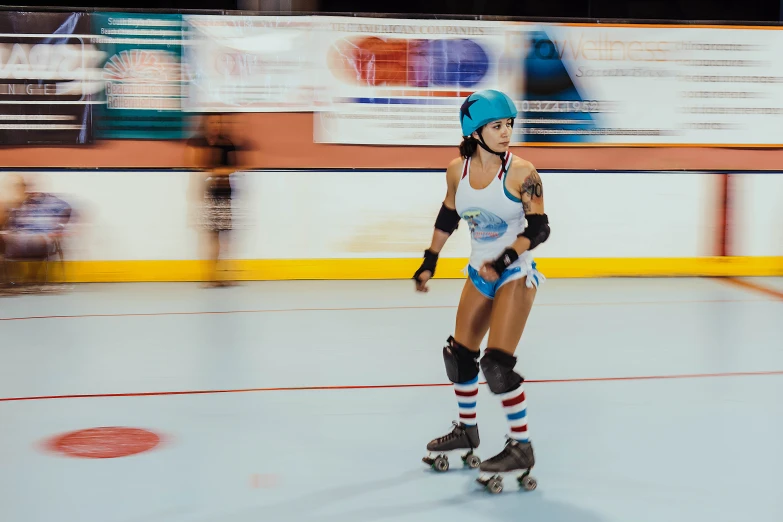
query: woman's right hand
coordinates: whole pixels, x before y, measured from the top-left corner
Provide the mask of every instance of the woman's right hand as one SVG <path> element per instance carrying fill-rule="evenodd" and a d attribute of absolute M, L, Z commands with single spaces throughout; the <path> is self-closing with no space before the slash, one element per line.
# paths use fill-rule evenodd
<path fill-rule="evenodd" d="M 427 248 L 424 253 L 424 257 L 420 266 L 413 275 L 413 278 L 416 283 L 416 291 L 423 292 L 428 292 L 427 283 L 433 276 L 436 269 L 439 254 Z"/>

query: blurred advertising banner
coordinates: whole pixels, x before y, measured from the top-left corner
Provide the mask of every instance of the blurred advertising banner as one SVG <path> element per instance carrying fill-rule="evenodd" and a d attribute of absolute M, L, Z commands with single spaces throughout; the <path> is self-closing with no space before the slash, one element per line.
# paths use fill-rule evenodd
<path fill-rule="evenodd" d="M 7 145 L 43 144 L 74 145 L 93 143 L 92 112 L 93 96 L 101 87 L 99 74 L 103 53 L 91 42 L 89 15 L 82 13 L 0 12 L 0 143 Z"/>
<path fill-rule="evenodd" d="M 464 97 L 478 89 L 493 88 L 506 91 L 516 102 L 519 110 L 513 140 L 514 145 L 655 146 L 783 146 L 783 127 L 776 124 L 783 113 L 783 37 L 782 31 L 741 28 L 510 23 L 498 22 L 326 18 L 318 47 L 319 84 L 325 89 L 324 103 L 319 104 L 314 126 L 314 141 L 325 143 L 397 145 L 455 145 L 459 143 L 458 108 Z"/>
<path fill-rule="evenodd" d="M 783 131 L 778 123 L 783 111 L 783 36 L 780 31 L 724 28 L 650 27 L 555 25 L 521 25 L 525 47 L 523 67 L 524 91 L 516 141 L 533 145 L 541 144 L 634 146 L 639 145 L 771 146 L 783 144 Z"/>
<path fill-rule="evenodd" d="M 476 90 L 491 88 L 503 90 L 515 100 L 521 100 L 521 41 L 515 41 L 522 34 L 507 23 L 473 21 L 352 18 L 325 18 L 326 26 L 319 34 L 322 41 L 317 47 L 320 83 L 326 88 L 324 103 L 315 119 L 314 138 L 315 142 L 391 145 L 457 145 L 461 140 L 458 112 L 464 98 Z"/>
<path fill-rule="evenodd" d="M 95 107 L 95 131 L 97 139 L 180 139 L 185 137 L 185 124 L 182 113 L 182 70 L 180 57 L 182 50 L 182 19 L 181 15 L 107 12 L 92 13 L 92 29 L 99 47 L 105 54 L 105 59 L 101 62 L 102 76 L 101 104 Z"/>
<path fill-rule="evenodd" d="M 187 111 L 200 112 L 289 112 L 313 110 L 315 86 L 314 70 L 315 18 L 307 16 L 274 17 L 254 16 L 207 16 L 189 15 L 184 17 L 186 36 L 183 58 L 189 72 L 187 88 Z"/>

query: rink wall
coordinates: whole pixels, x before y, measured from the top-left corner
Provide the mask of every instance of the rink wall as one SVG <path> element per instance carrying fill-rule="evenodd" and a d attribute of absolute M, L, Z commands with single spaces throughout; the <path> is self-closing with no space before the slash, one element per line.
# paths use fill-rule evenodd
<path fill-rule="evenodd" d="M 783 173 L 768 171 L 747 172 L 671 171 L 541 170 L 552 231 L 551 239 L 535 251 L 539 267 L 549 277 L 724 275 L 783 275 Z M 233 275 L 240 280 L 410 278 L 430 240 L 433 223 L 445 191 L 444 170 L 411 169 L 325 169 L 321 170 L 254 170 L 236 174 L 235 229 L 231 252 Z M 7 169 L 1 178 L 14 171 L 30 178 L 43 190 L 60 195 L 77 211 L 66 245 L 65 280 L 77 282 L 106 281 L 193 281 L 201 278 L 199 233 L 186 194 L 191 173 L 184 170 L 145 170 Z M 437 277 L 461 279 L 469 249 L 468 231 L 463 223 L 444 249 Z"/>

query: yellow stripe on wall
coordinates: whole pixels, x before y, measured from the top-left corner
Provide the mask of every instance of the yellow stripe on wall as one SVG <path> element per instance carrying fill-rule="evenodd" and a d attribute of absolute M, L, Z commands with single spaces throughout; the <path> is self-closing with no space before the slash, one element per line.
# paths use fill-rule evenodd
<path fill-rule="evenodd" d="M 635 277 L 734 276 L 783 276 L 783 256 L 770 257 L 711 257 L 689 258 L 544 258 L 536 260 L 539 270 L 548 278 Z M 292 280 L 409 279 L 421 263 L 421 259 L 386 258 L 382 259 L 352 259 L 238 260 L 228 262 L 225 266 L 230 272 L 230 277 L 237 280 Z M 172 282 L 201 281 L 205 272 L 203 263 L 195 260 L 144 260 L 140 261 L 66 261 L 63 266 L 53 261 L 49 267 L 51 280 L 61 282 Z M 467 263 L 466 259 L 443 258 L 438 263 L 436 278 L 464 279 L 462 271 Z"/>

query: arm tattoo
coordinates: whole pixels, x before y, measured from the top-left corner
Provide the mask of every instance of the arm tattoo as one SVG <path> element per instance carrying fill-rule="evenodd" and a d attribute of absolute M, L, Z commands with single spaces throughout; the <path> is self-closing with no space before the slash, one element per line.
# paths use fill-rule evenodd
<path fill-rule="evenodd" d="M 529 212 L 531 208 L 530 204 L 533 199 L 543 197 L 543 186 L 542 181 L 536 169 L 532 169 L 531 173 L 524 181 L 522 185 L 521 192 L 523 196 L 523 207 L 525 212 Z"/>

